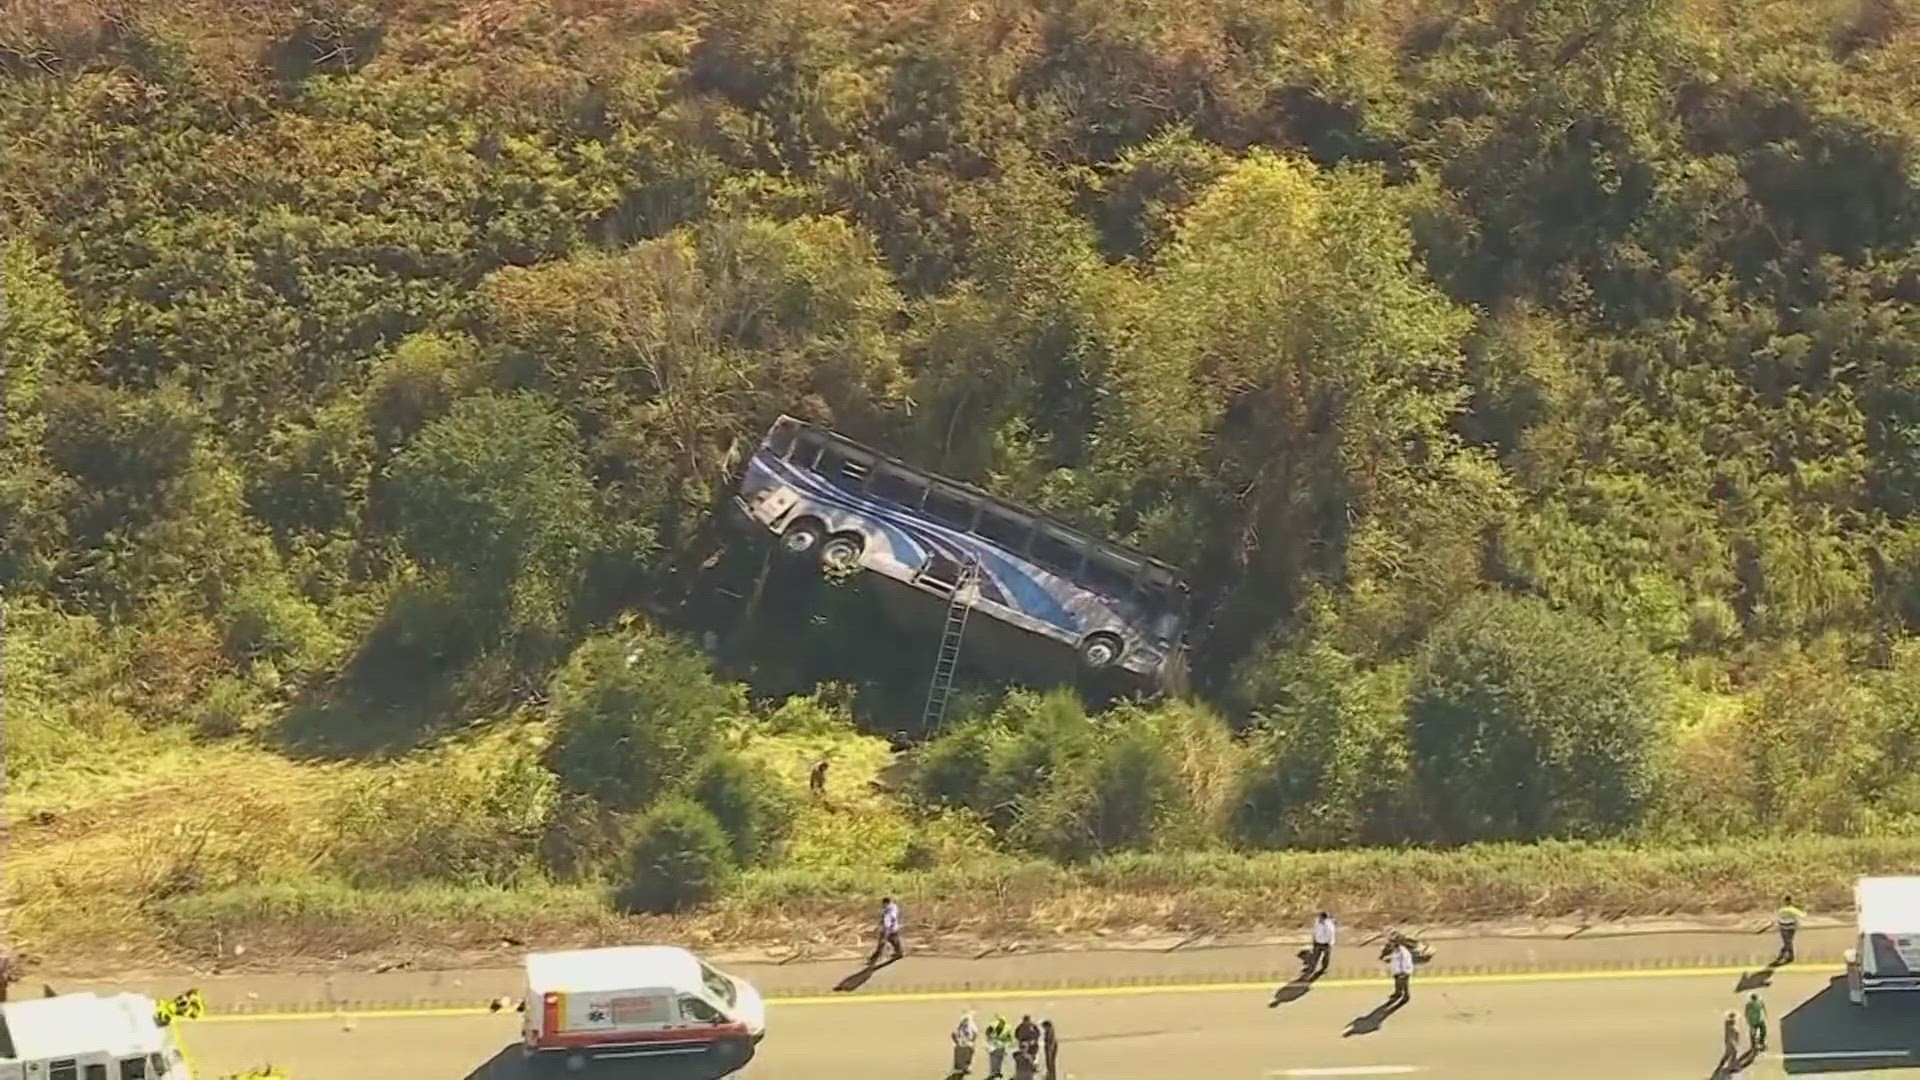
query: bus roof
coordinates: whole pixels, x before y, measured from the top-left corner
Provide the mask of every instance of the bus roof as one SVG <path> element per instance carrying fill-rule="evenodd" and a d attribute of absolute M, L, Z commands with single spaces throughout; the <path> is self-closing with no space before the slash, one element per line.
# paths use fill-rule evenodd
<path fill-rule="evenodd" d="M 162 1048 L 162 1034 L 153 1017 L 154 1001 L 141 995 L 126 993 L 105 997 L 89 992 L 11 1002 L 0 1006 L 0 1060 L 31 1062 L 72 1058 L 91 1053 L 104 1053 L 117 1058 L 147 1055 Z"/>
<path fill-rule="evenodd" d="M 912 464 L 825 427 L 783 413 L 776 422 L 785 421 L 820 433 L 838 443 L 866 454 L 895 467 L 936 480 L 1004 510 L 1032 518 L 1091 546 L 1103 548 L 1141 562 L 1165 572 L 1184 588 L 1184 574 L 1180 569 L 1136 548 L 1116 542 L 1099 538 L 1054 516 L 1012 503 L 975 486 Z"/>

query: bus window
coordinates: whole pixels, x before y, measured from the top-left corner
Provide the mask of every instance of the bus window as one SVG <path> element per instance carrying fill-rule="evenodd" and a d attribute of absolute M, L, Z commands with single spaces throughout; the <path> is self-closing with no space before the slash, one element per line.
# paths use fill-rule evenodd
<path fill-rule="evenodd" d="M 880 464 L 874 469 L 868 492 L 875 497 L 906 507 L 916 507 L 920 505 L 926 490 L 925 482 L 896 468 Z"/>
<path fill-rule="evenodd" d="M 1110 600 L 1129 601 L 1135 598 L 1135 587 L 1132 569 L 1119 561 L 1097 555 L 1089 555 L 1079 578 L 1082 584 Z"/>
<path fill-rule="evenodd" d="M 783 417 L 778 421 L 768 434 L 766 441 L 767 448 L 776 455 L 785 458 L 794 445 L 798 431 L 797 424 Z"/>
<path fill-rule="evenodd" d="M 1029 537 L 1033 530 L 1033 522 L 1007 513 L 990 506 L 984 506 L 974 530 L 976 534 L 1016 554 L 1025 554 Z"/>
<path fill-rule="evenodd" d="M 120 1063 L 120 1080 L 147 1080 L 147 1072 L 146 1061 L 140 1057 L 123 1059 Z"/>
<path fill-rule="evenodd" d="M 1084 553 L 1080 546 L 1045 528 L 1035 530 L 1032 537 L 1030 552 L 1032 560 L 1059 574 L 1072 577 L 1079 571 Z"/>
<path fill-rule="evenodd" d="M 802 429 L 796 438 L 791 456 L 789 460 L 796 465 L 811 470 L 815 468 L 816 461 L 827 444 L 827 439 L 820 432 L 808 429 Z"/>
<path fill-rule="evenodd" d="M 857 489 L 863 486 L 872 462 L 867 456 L 838 445 L 828 445 L 820 455 L 818 464 L 814 471 L 827 480 L 839 486 Z"/>
<path fill-rule="evenodd" d="M 924 505 L 926 515 L 936 522 L 963 531 L 970 530 L 979 507 L 974 499 L 954 490 L 930 485 L 927 494 Z"/>

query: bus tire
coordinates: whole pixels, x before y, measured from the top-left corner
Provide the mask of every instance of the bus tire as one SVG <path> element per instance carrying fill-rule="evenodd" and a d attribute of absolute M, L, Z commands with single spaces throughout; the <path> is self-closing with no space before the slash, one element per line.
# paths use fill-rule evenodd
<path fill-rule="evenodd" d="M 1078 651 L 1081 664 L 1087 671 L 1103 671 L 1113 666 L 1121 657 L 1124 646 L 1119 637 L 1110 633 L 1100 632 L 1088 636 L 1081 644 Z"/>
<path fill-rule="evenodd" d="M 824 526 L 819 520 L 808 517 L 790 523 L 780 536 L 781 551 L 789 557 L 802 558 L 812 555 L 821 547 L 826 534 Z"/>
<path fill-rule="evenodd" d="M 864 548 L 864 539 L 859 533 L 837 533 L 828 538 L 820 547 L 820 559 L 823 566 L 834 571 L 847 571 L 857 567 Z"/>

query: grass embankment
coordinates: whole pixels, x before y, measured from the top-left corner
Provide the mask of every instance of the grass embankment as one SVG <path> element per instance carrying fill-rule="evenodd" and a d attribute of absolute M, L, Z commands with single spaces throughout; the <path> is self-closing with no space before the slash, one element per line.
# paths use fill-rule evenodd
<path fill-rule="evenodd" d="M 443 838 L 462 809 L 446 777 L 497 757 L 511 739 L 489 738 L 400 765 L 313 765 L 247 747 L 168 748 L 133 769 L 73 776 L 13 791 L 8 808 L 15 827 L 8 886 L 14 936 L 46 969 L 202 964 L 242 944 L 242 965 L 283 966 L 403 958 L 431 964 L 531 946 L 653 938 L 709 945 L 829 949 L 853 944 L 865 933 L 878 893 L 903 898 L 916 938 L 963 944 L 1087 936 L 1292 929 L 1317 907 L 1330 905 L 1354 925 L 1574 917 L 1596 918 L 1752 912 L 1789 890 L 1816 910 L 1844 908 L 1855 875 L 1907 870 L 1920 861 L 1920 838 L 1776 840 L 1688 849 L 1592 845 L 1480 846 L 1445 852 L 1377 850 L 1244 855 L 1224 852 L 1133 855 L 1068 868 L 995 854 L 961 821 L 912 821 L 875 782 L 889 762 L 884 745 L 861 737 L 764 739 L 749 748 L 799 785 L 807 762 L 832 747 L 836 762 L 827 798 L 802 810 L 782 866 L 748 871 L 721 903 L 685 916 L 632 918 L 614 912 L 599 881 L 556 882 L 538 874 L 487 883 L 383 882 L 367 870 L 396 844 L 418 844 L 424 828 Z M 369 840 L 368 820 L 383 822 L 392 835 Z"/>

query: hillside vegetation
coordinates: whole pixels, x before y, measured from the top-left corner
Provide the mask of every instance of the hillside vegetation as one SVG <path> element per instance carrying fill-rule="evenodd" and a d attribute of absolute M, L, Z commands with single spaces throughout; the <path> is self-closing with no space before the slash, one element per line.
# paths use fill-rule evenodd
<path fill-rule="evenodd" d="M 1850 874 L 1920 858 L 1920 7 L 1889 0 L 0 0 L 0 531 L 12 929 L 35 955 L 313 956 L 637 933 L 809 941 L 865 914 L 880 891 L 909 898 L 916 931 L 993 934 L 1239 925 L 1331 904 L 1379 919 L 1741 909 L 1787 888 L 1838 905 Z M 716 520 L 742 459 L 778 413 L 795 413 L 1152 552 L 1188 570 L 1195 602 L 1193 697 L 1157 702 L 1006 688 L 977 671 L 943 733 L 914 731 L 933 642 L 893 618 L 872 585 L 783 572 Z"/>

